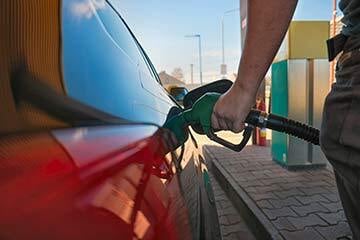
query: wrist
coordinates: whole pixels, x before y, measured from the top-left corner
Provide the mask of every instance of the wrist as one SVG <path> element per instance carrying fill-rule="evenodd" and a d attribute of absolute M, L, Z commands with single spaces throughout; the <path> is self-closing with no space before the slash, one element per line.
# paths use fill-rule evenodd
<path fill-rule="evenodd" d="M 229 92 L 228 91 L 228 95 L 232 100 L 232 101 L 237 103 L 239 105 L 237 106 L 242 106 L 242 108 L 244 108 L 248 110 L 255 104 L 256 94 L 256 92 L 254 93 L 245 89 L 240 85 L 233 84 L 233 85 Z"/>
<path fill-rule="evenodd" d="M 237 91 L 245 94 L 246 95 L 251 96 L 255 98 L 256 94 L 257 94 L 258 88 L 257 84 L 254 84 L 255 81 L 246 81 L 246 82 L 241 79 L 236 79 L 236 80 L 233 85 L 234 88 L 238 90 Z"/>
<path fill-rule="evenodd" d="M 235 82 L 233 85 L 231 90 L 238 96 L 243 100 L 247 100 L 247 102 L 250 102 L 255 101 L 257 90 L 256 88 L 252 88 L 243 84 L 239 81 L 235 81 Z"/>

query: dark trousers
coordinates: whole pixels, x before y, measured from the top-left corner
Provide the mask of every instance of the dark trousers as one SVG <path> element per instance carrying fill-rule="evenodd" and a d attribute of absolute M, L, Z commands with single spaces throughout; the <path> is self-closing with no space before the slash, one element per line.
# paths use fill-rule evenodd
<path fill-rule="evenodd" d="M 355 188 L 354 188 L 352 184 L 348 184 L 344 178 L 340 175 L 335 172 L 335 175 L 338 189 L 339 193 L 345 213 L 351 227 L 353 234 L 354 239 L 360 239 L 360 234 L 359 229 L 360 225 L 360 214 L 359 210 L 360 208 L 359 203 L 360 197 L 359 190 Z"/>
<path fill-rule="evenodd" d="M 320 140 L 322 149 L 329 161 L 333 166 L 336 178 L 339 193 L 343 206 L 346 215 L 352 230 L 354 239 L 360 239 L 360 50 L 350 50 L 342 54 L 338 62 L 336 76 L 336 82 L 332 87 L 332 89 L 325 101 Z"/>

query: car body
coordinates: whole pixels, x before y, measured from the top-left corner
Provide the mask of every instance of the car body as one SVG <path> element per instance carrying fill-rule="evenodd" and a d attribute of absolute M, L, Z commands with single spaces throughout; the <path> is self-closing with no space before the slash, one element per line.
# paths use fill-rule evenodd
<path fill-rule="evenodd" d="M 181 111 L 181 106 L 176 103 L 162 87 L 156 72 L 149 59 L 119 13 L 119 1 L 91 0 L 0 0 L 0 106 L 0 239 L 221 239 L 214 198 L 206 165 L 198 144 L 191 133 L 186 143 L 176 148 L 169 148 L 169 133 L 161 128 L 165 121 Z"/>

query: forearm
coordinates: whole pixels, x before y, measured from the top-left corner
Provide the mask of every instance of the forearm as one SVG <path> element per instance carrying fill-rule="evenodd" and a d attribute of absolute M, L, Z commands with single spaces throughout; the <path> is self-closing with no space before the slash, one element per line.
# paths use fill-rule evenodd
<path fill-rule="evenodd" d="M 297 4 L 297 0 L 250 0 L 248 3 L 248 10 L 247 31 L 243 50 L 238 72 L 238 75 L 234 85 L 251 94 L 255 95 L 259 86 L 271 64 L 279 48 L 287 30 Z"/>

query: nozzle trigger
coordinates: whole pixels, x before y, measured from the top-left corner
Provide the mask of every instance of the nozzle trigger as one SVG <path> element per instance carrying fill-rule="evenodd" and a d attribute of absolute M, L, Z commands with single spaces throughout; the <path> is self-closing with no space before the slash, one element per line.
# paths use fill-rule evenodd
<path fill-rule="evenodd" d="M 246 126 L 243 133 L 243 137 L 242 141 L 238 144 L 234 144 L 221 138 L 217 136 L 212 128 L 211 128 L 207 134 L 208 137 L 212 140 L 226 147 L 235 151 L 240 152 L 246 145 L 250 138 L 252 134 L 253 128 L 253 126 L 249 125 L 247 126 Z"/>

